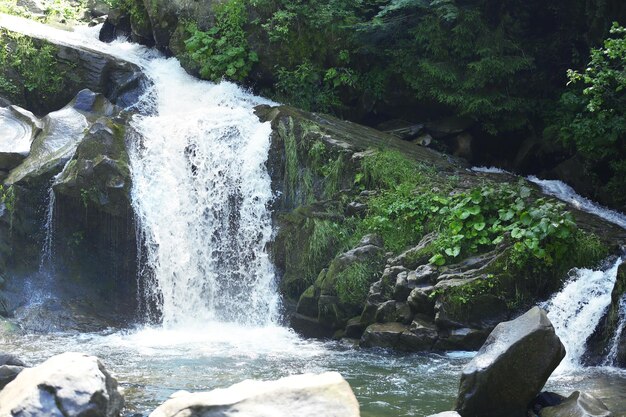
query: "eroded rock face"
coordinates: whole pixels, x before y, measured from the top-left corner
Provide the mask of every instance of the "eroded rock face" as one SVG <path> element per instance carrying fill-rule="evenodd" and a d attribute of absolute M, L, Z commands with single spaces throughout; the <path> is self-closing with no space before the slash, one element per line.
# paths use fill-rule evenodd
<path fill-rule="evenodd" d="M 318 375 L 310 374 L 291 376 L 274 381 L 245 381 L 224 389 L 219 389 L 202 393 L 179 393 L 152 412 L 149 417 L 220 417 L 234 415 L 241 417 L 356 417 L 360 415 L 358 403 L 349 385 L 338 373 L 331 372 Z"/>
<path fill-rule="evenodd" d="M 42 122 L 30 112 L 17 106 L 9 106 L 7 107 L 0 107 L 0 171 L 7 172 L 19 165 L 29 154 L 32 141 L 42 128 Z"/>
<path fill-rule="evenodd" d="M 24 417 L 29 416 L 52 416 L 67 417 L 72 416 L 115 417 L 120 415 L 124 401 L 117 388 L 117 381 L 106 370 L 100 361 L 95 357 L 77 353 L 65 353 L 53 357 L 38 366 L 24 370 L 0 392 L 0 416 Z"/>
<path fill-rule="evenodd" d="M 539 412 L 540 417 L 612 417 L 613 414 L 602 401 L 590 394 L 584 392 L 576 391 L 560 404 L 556 406 L 546 407 Z"/>
<path fill-rule="evenodd" d="M 538 307 L 535 307 L 513 321 L 500 323 L 489 336 L 479 352 L 463 371 L 455 409 L 464 417 L 525 417 L 528 405 L 537 395 L 552 372 L 558 365 L 565 355 L 565 350 L 545 312 Z"/>

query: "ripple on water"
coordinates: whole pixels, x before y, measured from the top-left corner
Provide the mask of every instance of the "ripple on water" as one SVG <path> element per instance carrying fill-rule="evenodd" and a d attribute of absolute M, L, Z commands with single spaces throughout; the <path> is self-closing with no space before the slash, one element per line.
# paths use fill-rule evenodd
<path fill-rule="evenodd" d="M 463 365 L 469 360 L 467 356 L 455 357 L 435 355 L 401 354 L 380 350 L 360 350 L 341 343 L 302 339 L 289 329 L 277 326 L 250 328 L 220 323 L 213 323 L 201 328 L 178 330 L 166 330 L 148 327 L 130 330 L 82 334 L 34 334 L 21 336 L 17 339 L 0 341 L 0 351 L 12 351 L 34 365 L 53 355 L 68 351 L 80 351 L 99 356 L 110 370 L 116 374 L 127 399 L 127 414 L 138 413 L 147 414 L 174 392 L 180 390 L 199 391 L 228 386 L 246 379 L 274 379 L 293 374 L 309 372 L 338 371 L 349 381 L 359 399 L 363 417 L 422 416 L 448 409 L 452 404 L 458 385 L 458 377 Z"/>

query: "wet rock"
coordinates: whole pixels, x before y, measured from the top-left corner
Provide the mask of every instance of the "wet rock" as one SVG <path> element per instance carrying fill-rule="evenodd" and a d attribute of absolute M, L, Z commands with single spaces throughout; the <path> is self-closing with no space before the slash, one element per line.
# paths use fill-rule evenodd
<path fill-rule="evenodd" d="M 224 389 L 219 389 L 208 392 L 192 393 L 178 393 L 151 413 L 149 417 L 173 417 L 177 416 L 198 417 L 220 417 L 228 415 L 236 415 L 240 417 L 290 417 L 296 415 L 302 417 L 356 417 L 360 416 L 358 403 L 348 383 L 338 373 L 331 372 L 318 375 L 307 374 L 291 376 L 274 381 L 256 381 L 248 380 Z"/>
<path fill-rule="evenodd" d="M 360 344 L 363 347 L 371 347 L 394 348 L 398 346 L 401 334 L 408 330 L 408 326 L 397 322 L 392 322 L 390 323 L 376 323 L 367 327 L 361 339 Z"/>
<path fill-rule="evenodd" d="M 102 116 L 112 116 L 114 107 L 103 96 L 95 94 L 88 90 L 83 90 L 66 106 L 60 110 L 51 113 L 44 117 L 41 126 L 41 131 L 32 143 L 28 157 L 17 167 L 13 169 L 6 181 L 7 184 L 30 185 L 34 182 L 48 182 L 50 177 L 61 170 L 73 155 L 78 145 L 83 139 L 90 125 Z"/>
<path fill-rule="evenodd" d="M 9 171 L 17 166 L 28 156 L 32 142 L 41 129 L 42 123 L 39 119 L 30 112 L 17 106 L 9 106 L 7 107 L 0 107 L 0 170 L 5 171 Z"/>
<path fill-rule="evenodd" d="M 357 316 L 349 320 L 346 325 L 345 334 L 346 338 L 356 339 L 360 339 L 364 332 L 366 327 L 361 321 L 361 317 Z"/>
<path fill-rule="evenodd" d="M 493 331 L 472 361 L 464 368 L 461 378 L 459 392 L 455 409 L 465 417 L 522 417 L 526 415 L 526 408 L 537 395 L 552 372 L 558 365 L 565 355 L 565 350 L 545 312 L 536 306 L 513 321 L 501 323 Z"/>
<path fill-rule="evenodd" d="M 462 328 L 457 329 L 447 330 L 441 330 L 436 344 L 435 344 L 434 349 L 440 351 L 453 351 L 457 350 L 466 351 L 474 351 L 480 349 L 488 336 L 488 332 L 482 329 Z"/>
<path fill-rule="evenodd" d="M 56 180 L 53 186 L 54 190 L 60 194 L 80 200 L 85 206 L 94 205 L 104 212 L 117 216 L 125 216 L 130 208 L 130 196 L 131 180 L 129 164 L 129 160 L 124 141 L 125 127 L 107 118 L 101 118 L 90 127 L 85 136 L 78 146 L 73 157 Z"/>
<path fill-rule="evenodd" d="M 26 366 L 26 364 L 18 358 L 13 355 L 9 354 L 0 353 L 0 391 L 9 383 L 14 380 L 17 376 Z"/>
<path fill-rule="evenodd" d="M 566 399 L 559 405 L 542 408 L 539 413 L 539 417 L 612 417 L 613 413 L 609 410 L 603 402 L 590 394 L 584 392 L 576 391 Z"/>
<path fill-rule="evenodd" d="M 430 286 L 428 287 L 422 287 L 413 289 L 409 295 L 407 299 L 408 304 L 414 313 L 420 314 L 434 315 L 434 308 L 435 304 L 434 300 L 430 296 L 435 287 Z"/>
<path fill-rule="evenodd" d="M 544 391 L 539 394 L 533 401 L 529 406 L 529 410 L 533 412 L 538 415 L 542 408 L 556 406 L 561 404 L 567 398 L 563 396 L 554 392 Z"/>
<path fill-rule="evenodd" d="M 71 46 L 61 40 L 42 35 L 45 31 L 38 30 L 38 23 L 13 16 L 0 18 L 0 26 L 10 31 L 20 33 L 32 39 L 35 46 L 44 45 L 51 46 L 55 52 L 55 70 L 62 74 L 71 74 L 71 77 L 65 77 L 62 90 L 54 94 L 47 96 L 40 95 L 37 90 L 29 91 L 22 87 L 25 83 L 19 74 L 14 74 L 14 84 L 20 86 L 20 91 L 11 97 L 14 103 L 29 109 L 37 114 L 44 114 L 58 109 L 68 102 L 81 90 L 86 88 L 103 94 L 111 101 L 124 107 L 136 103 L 143 90 L 144 85 L 148 82 L 138 66 L 103 52 L 84 46 Z"/>
<path fill-rule="evenodd" d="M 19 375 L 0 392 L 0 416 L 72 416 L 113 417 L 119 416 L 125 401 L 117 389 L 117 381 L 106 370 L 100 361 L 95 357 L 77 353 L 66 353 L 52 357 L 37 367 L 24 369 Z"/>

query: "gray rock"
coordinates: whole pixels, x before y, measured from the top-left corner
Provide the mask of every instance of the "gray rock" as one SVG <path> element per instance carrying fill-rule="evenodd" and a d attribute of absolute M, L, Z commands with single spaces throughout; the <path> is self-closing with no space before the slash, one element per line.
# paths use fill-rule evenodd
<path fill-rule="evenodd" d="M 426 314 L 430 315 L 434 315 L 434 309 L 435 301 L 429 296 L 435 288 L 431 286 L 429 287 L 422 287 L 413 289 L 409 295 L 407 301 L 412 310 L 416 313 Z"/>
<path fill-rule="evenodd" d="M 71 416 L 114 417 L 119 415 L 125 402 L 117 389 L 117 382 L 105 369 L 101 362 L 95 357 L 77 353 L 65 353 L 53 357 L 38 366 L 24 370 L 0 392 L 0 416 L 24 417 L 29 416 L 55 416 L 64 417 Z"/>
<path fill-rule="evenodd" d="M 0 365 L 16 366 L 25 367 L 26 365 L 23 361 L 14 355 L 5 353 L 0 353 Z"/>
<path fill-rule="evenodd" d="M 32 141 L 41 129 L 42 125 L 41 121 L 30 112 L 15 106 L 10 106 L 6 107 L 0 107 L 0 170 L 9 171 L 19 165 L 29 154 Z"/>
<path fill-rule="evenodd" d="M 479 352 L 463 371 L 455 409 L 464 417 L 522 417 L 526 415 L 527 406 L 537 395 L 552 372 L 558 365 L 565 355 L 565 350 L 545 312 L 536 306 L 514 321 L 500 323 L 489 336 Z"/>
<path fill-rule="evenodd" d="M 23 366 L 0 365 L 0 391 L 8 384 L 13 381 L 22 370 L 25 369 Z"/>
<path fill-rule="evenodd" d="M 367 327 L 361 339 L 360 344 L 363 347 L 372 347 L 395 348 L 398 346 L 400 339 L 400 335 L 408 330 L 408 326 L 397 322 L 390 323 L 376 323 Z"/>
<path fill-rule="evenodd" d="M 234 385 L 229 388 L 197 393 L 180 392 L 175 394 L 167 401 L 151 413 L 149 417 L 219 417 L 235 415 L 239 417 L 290 417 L 294 416 L 305 417 L 356 417 L 360 416 L 358 403 L 349 385 L 338 373 L 330 372 L 318 375 L 307 374 L 291 376 L 274 381 L 256 381 L 248 380 Z"/>
<path fill-rule="evenodd" d="M 540 410 L 539 417 L 612 417 L 613 413 L 609 410 L 603 402 L 590 394 L 584 392 L 576 391 L 562 403 L 556 406 L 546 407 Z"/>
<path fill-rule="evenodd" d="M 17 376 L 26 366 L 24 362 L 15 356 L 11 354 L 0 353 L 0 390 L 4 388 L 7 384 L 14 380 Z"/>

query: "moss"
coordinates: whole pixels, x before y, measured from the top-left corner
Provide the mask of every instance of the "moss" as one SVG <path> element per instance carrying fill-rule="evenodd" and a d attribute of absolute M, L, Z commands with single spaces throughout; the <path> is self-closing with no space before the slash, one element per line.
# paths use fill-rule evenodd
<path fill-rule="evenodd" d="M 348 305 L 361 307 L 364 304 L 371 285 L 380 277 L 381 271 L 383 264 L 383 256 L 378 256 L 366 261 L 361 261 L 353 263 L 343 270 L 335 275 L 335 289 L 340 301 Z"/>
<path fill-rule="evenodd" d="M 336 254 L 345 249 L 349 238 L 349 234 L 340 217 L 332 213 L 315 213 L 312 207 L 305 206 L 299 208 L 288 214 L 282 216 L 279 220 L 281 225 L 276 244 L 284 247 L 284 276 L 281 284 L 283 292 L 288 296 L 295 299 L 317 278 L 320 271 L 329 264 Z"/>

